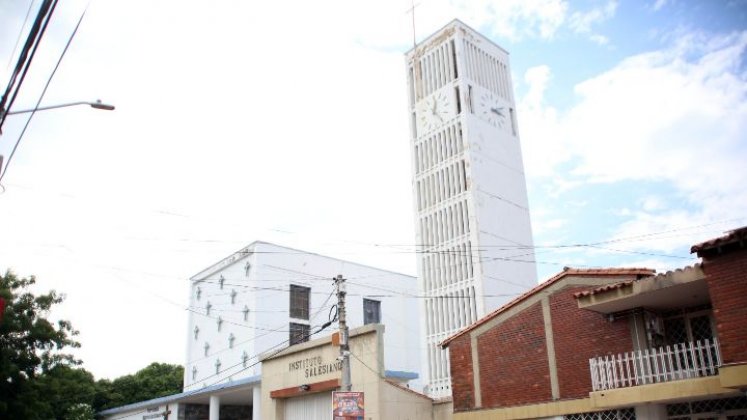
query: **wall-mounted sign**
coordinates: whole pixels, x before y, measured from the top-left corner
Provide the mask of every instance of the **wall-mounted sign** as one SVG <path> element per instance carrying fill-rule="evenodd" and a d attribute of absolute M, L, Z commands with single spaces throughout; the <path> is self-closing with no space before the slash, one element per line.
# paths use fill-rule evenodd
<path fill-rule="evenodd" d="M 364 416 L 364 392 L 333 392 L 333 420 L 349 420 L 353 419 L 358 420 L 363 420 Z"/>
<path fill-rule="evenodd" d="M 303 370 L 306 378 L 337 372 L 341 370 L 342 365 L 342 361 L 331 361 L 327 362 L 323 361 L 322 357 L 316 356 L 313 357 L 297 360 L 288 364 L 290 373 L 297 370 Z"/>

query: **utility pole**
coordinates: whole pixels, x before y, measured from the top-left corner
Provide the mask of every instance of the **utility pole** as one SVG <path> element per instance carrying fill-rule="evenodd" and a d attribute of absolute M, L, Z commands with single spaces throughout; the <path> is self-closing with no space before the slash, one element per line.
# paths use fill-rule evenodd
<path fill-rule="evenodd" d="M 338 301 L 337 305 L 338 311 L 338 319 L 340 339 L 340 359 L 342 363 L 342 370 L 341 388 L 342 392 L 351 391 L 352 386 L 351 381 L 349 342 L 348 327 L 346 321 L 345 296 L 346 296 L 345 281 L 341 274 L 334 279 L 336 287 Z"/>

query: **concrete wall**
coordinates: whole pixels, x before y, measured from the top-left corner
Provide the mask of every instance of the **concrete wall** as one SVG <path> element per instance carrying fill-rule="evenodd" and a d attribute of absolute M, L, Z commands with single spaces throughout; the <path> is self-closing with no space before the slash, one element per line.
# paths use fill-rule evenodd
<path fill-rule="evenodd" d="M 433 415 L 433 401 L 429 398 L 385 381 L 380 381 L 380 395 L 381 419 L 390 420 L 431 420 Z"/>
<path fill-rule="evenodd" d="M 302 385 L 319 383 L 340 379 L 340 371 L 310 375 L 309 368 L 290 368 L 291 363 L 308 360 L 321 360 L 322 364 L 336 363 L 340 348 L 331 345 L 331 339 L 327 337 L 292 348 L 290 352 L 284 352 L 270 359 L 263 361 L 262 384 L 262 419 L 282 419 L 284 399 L 271 398 L 271 392 L 279 390 L 296 390 Z M 375 420 L 381 418 L 380 391 L 381 391 L 379 375 L 383 375 L 382 352 L 380 339 L 381 327 L 375 328 L 365 327 L 365 332 L 355 335 L 351 331 L 350 350 L 357 357 L 351 357 L 351 365 L 352 391 L 364 391 L 366 417 Z M 331 388 L 323 392 L 332 392 Z"/>

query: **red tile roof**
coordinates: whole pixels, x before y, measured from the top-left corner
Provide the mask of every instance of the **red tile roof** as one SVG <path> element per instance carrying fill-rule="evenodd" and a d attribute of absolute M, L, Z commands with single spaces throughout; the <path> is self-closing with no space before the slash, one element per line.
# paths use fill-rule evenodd
<path fill-rule="evenodd" d="M 578 299 L 578 298 L 597 294 L 616 289 L 618 289 L 632 285 L 637 280 L 628 280 L 620 282 L 604 285 L 593 289 L 574 293 L 574 297 Z M 701 264 L 697 263 L 683 268 L 679 268 L 655 275 L 654 281 L 658 281 L 676 274 L 676 273 L 687 272 L 691 270 L 699 269 Z"/>
<path fill-rule="evenodd" d="M 703 242 L 692 246 L 690 252 L 694 253 L 698 252 L 698 256 L 702 256 L 705 251 L 739 242 L 747 242 L 747 226 L 742 227 L 726 232 L 726 235 Z"/>
<path fill-rule="evenodd" d="M 460 331 L 443 341 L 440 345 L 446 348 L 450 342 L 485 323 L 542 290 L 568 276 L 583 277 L 615 276 L 626 275 L 637 275 L 650 276 L 655 274 L 655 270 L 648 268 L 596 268 L 584 269 L 565 267 L 564 270 L 555 275 L 546 281 L 538 285 L 499 308 L 488 314 L 471 325 Z"/>
<path fill-rule="evenodd" d="M 578 292 L 574 293 L 574 297 L 578 299 L 578 298 L 592 295 L 604 292 L 615 289 L 619 289 L 633 284 L 634 280 L 626 280 L 626 281 L 605 285 L 590 290 Z"/>

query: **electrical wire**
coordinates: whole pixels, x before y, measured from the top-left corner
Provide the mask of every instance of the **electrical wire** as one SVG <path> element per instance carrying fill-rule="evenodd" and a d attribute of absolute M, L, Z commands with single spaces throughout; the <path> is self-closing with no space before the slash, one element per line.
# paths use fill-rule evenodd
<path fill-rule="evenodd" d="M 9 69 L 12 62 L 13 57 L 14 57 L 19 44 L 23 35 L 23 31 L 26 26 L 31 11 L 35 0 L 31 0 L 28 7 L 23 23 L 20 29 L 19 28 L 19 33 L 11 54 L 9 57 L 8 62 L 6 69 Z"/>
<path fill-rule="evenodd" d="M 39 44 L 46 30 L 47 26 L 57 4 L 57 0 L 43 0 L 23 48 L 20 54 L 14 70 L 11 74 L 10 80 L 3 95 L 0 99 L 0 133 L 2 133 L 2 126 L 7 116 L 7 111 L 11 108 L 24 81 L 30 65 L 34 58 Z"/>
<path fill-rule="evenodd" d="M 49 76 L 33 110 L 32 111 L 12 149 L 4 168 L 0 174 L 0 183 L 1 183 L 6 174 L 17 149 L 23 138 L 25 133 L 43 98 L 70 45 L 75 36 L 86 13 L 88 5 L 86 6 L 67 42 L 53 70 Z M 15 99 L 15 93 L 12 99 L 8 106 L 10 107 Z M 58 1 L 55 0 L 50 16 Z M 44 28 L 45 30 L 49 19 L 45 23 Z M 33 54 L 36 51 L 37 44 L 34 48 Z M 2 126 L 2 121 L 0 121 L 0 130 Z M 26 73 L 24 72 L 24 78 Z"/>

